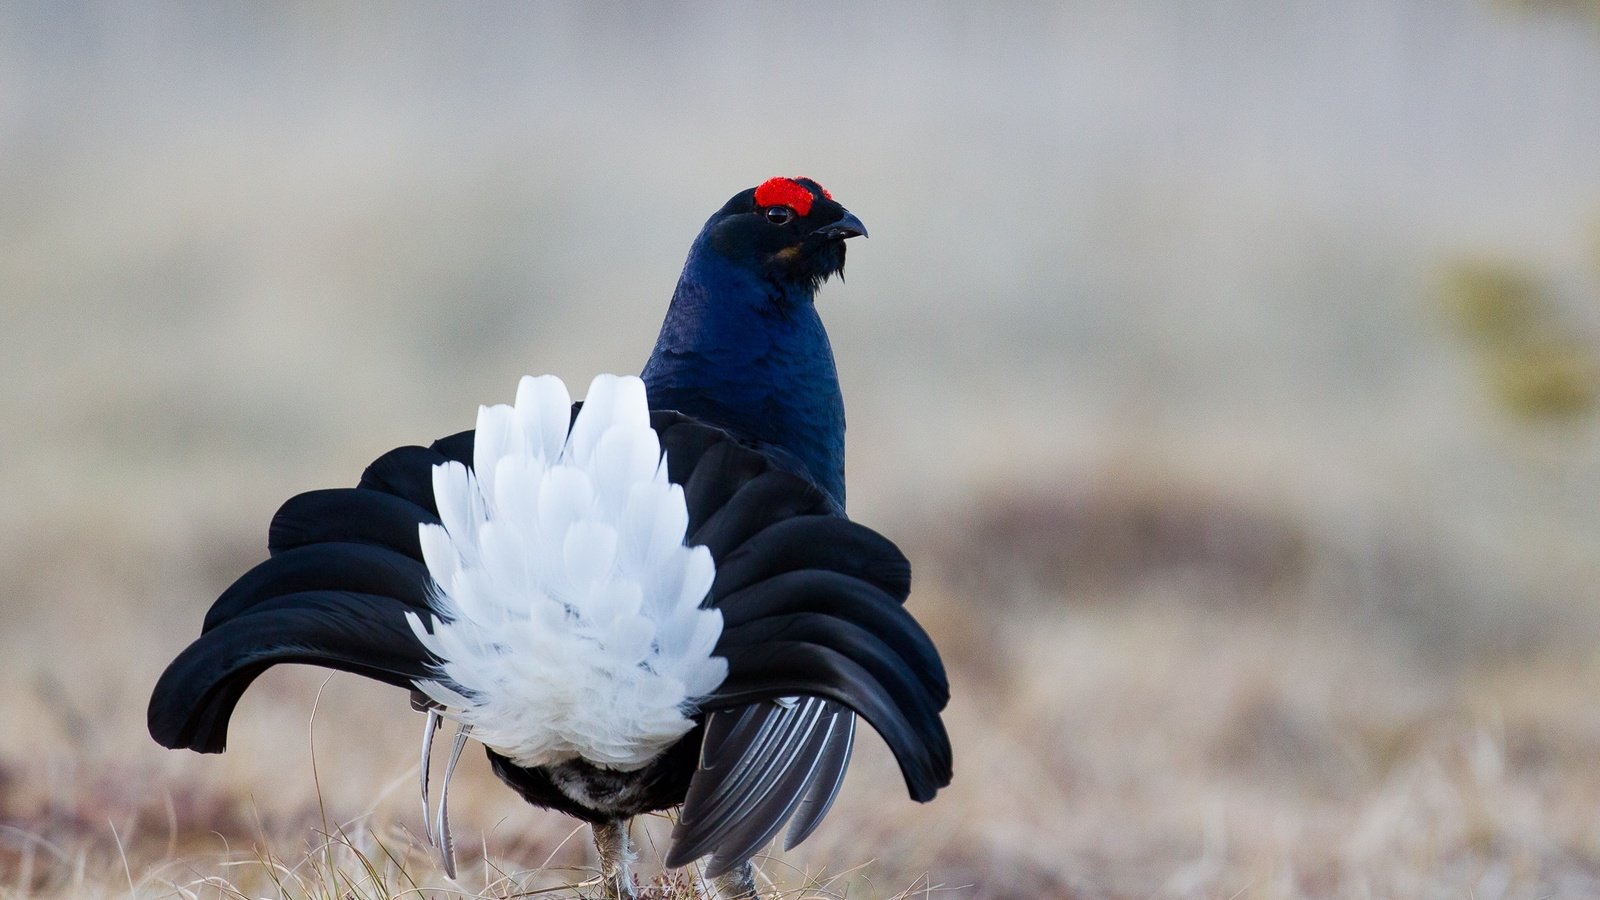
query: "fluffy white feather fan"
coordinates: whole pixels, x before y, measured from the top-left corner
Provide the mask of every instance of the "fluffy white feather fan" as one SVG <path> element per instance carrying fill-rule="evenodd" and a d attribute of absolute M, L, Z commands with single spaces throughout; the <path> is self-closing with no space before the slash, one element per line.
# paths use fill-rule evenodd
<path fill-rule="evenodd" d="M 473 737 L 523 766 L 549 765 L 578 758 L 620 771 L 639 768 L 691 730 L 694 700 L 714 690 L 726 678 L 727 661 L 710 655 L 722 630 L 721 612 L 699 608 L 712 583 L 715 568 L 707 548 L 684 546 L 688 516 L 682 489 L 668 482 L 665 458 L 650 423 L 644 384 L 637 377 L 597 376 L 569 434 L 570 398 L 560 378 L 523 377 L 514 404 L 479 408 L 472 472 L 456 462 L 434 467 L 433 486 L 442 524 L 421 526 L 421 546 L 434 586 L 431 623 L 411 613 L 411 626 L 427 649 L 439 658 L 438 678 L 418 687 L 446 708 L 445 715 L 473 727 Z"/>

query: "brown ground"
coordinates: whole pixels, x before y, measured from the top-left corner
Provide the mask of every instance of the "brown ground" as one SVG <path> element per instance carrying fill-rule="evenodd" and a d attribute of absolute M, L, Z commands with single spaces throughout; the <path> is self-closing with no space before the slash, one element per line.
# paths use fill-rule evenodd
<path fill-rule="evenodd" d="M 1354 572 L 1284 515 L 1269 519 L 1191 497 L 1151 508 L 1148 491 L 1108 491 L 992 501 L 963 510 L 963 528 L 904 528 L 920 576 L 912 603 L 946 651 L 956 696 L 946 717 L 957 749 L 956 783 L 927 807 L 907 802 L 885 749 L 868 738 L 828 824 L 801 849 L 764 859 L 763 873 L 794 896 L 1137 897 L 1584 897 L 1600 893 L 1600 704 L 1600 658 L 1542 623 L 1433 620 L 1383 602 L 1425 572 Z M 587 835 L 575 822 L 521 805 L 470 752 L 451 805 L 463 859 L 461 882 L 452 886 L 416 841 L 415 751 L 419 720 L 396 690 L 308 670 L 273 672 L 240 706 L 228 754 L 212 758 L 159 750 L 142 732 L 142 702 L 155 674 L 194 625 L 201 599 L 250 553 L 223 540 L 165 570 L 141 565 L 153 548 L 121 547 L 34 577 L 13 557 L 5 576 L 42 602 L 5 640 L 0 675 L 9 686 L 0 761 L 0 890 L 15 898 L 127 896 L 151 897 L 329 897 L 468 896 L 503 897 L 589 878 Z M 644 825 L 643 875 L 658 872 L 664 821 Z M 144 602 L 113 602 L 130 583 Z M 1366 577 L 1370 604 L 1354 589 Z"/>

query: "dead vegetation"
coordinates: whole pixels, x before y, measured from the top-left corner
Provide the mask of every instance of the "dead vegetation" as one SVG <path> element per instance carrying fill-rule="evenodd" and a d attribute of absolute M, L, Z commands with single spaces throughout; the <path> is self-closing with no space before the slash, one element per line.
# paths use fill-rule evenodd
<path fill-rule="evenodd" d="M 1423 647 L 1428 631 L 1377 601 L 1339 605 L 1313 588 L 1324 550 L 1285 510 L 1257 520 L 1223 497 L 1210 504 L 1180 491 L 1168 509 L 1144 489 L 1119 498 L 1110 487 L 1085 502 L 1055 495 L 992 500 L 960 543 L 964 555 L 908 528 L 920 582 L 912 599 L 948 654 L 956 694 L 948 718 L 959 756 L 955 785 L 925 808 L 905 801 L 888 755 L 869 739 L 831 821 L 799 851 L 764 860 L 763 873 L 782 897 L 1154 897 L 1589 896 L 1600 890 L 1600 781 L 1591 770 L 1600 753 L 1600 657 L 1555 633 L 1530 651 L 1436 654 Z M 447 881 L 414 834 L 414 717 L 394 691 L 309 671 L 270 673 L 247 699 L 223 757 L 167 753 L 148 742 L 139 719 L 144 690 L 174 641 L 163 610 L 142 621 L 107 615 L 69 667 L 59 655 L 20 652 L 14 632 L 4 666 L 8 683 L 32 686 L 11 700 L 0 763 L 0 889 L 9 900 L 80 897 L 337 898 L 592 896 L 590 851 L 576 823 L 522 806 L 474 759 L 459 779 L 454 813 L 465 858 L 460 882 Z M 102 596 L 34 611 L 43 630 L 72 627 Z M 699 900 L 693 876 L 651 875 L 644 896 Z M 658 872 L 664 819 L 645 826 L 643 872 Z"/>

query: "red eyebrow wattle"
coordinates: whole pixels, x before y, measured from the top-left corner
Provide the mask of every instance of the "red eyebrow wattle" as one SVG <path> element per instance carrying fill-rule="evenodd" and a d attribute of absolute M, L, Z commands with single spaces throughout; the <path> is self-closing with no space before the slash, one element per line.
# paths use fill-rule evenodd
<path fill-rule="evenodd" d="M 809 215 L 814 198 L 810 190 L 793 179 L 781 177 L 774 177 L 762 183 L 755 191 L 755 201 L 760 207 L 783 206 L 789 207 L 802 217 Z M 824 189 L 824 197 L 829 196 Z"/>

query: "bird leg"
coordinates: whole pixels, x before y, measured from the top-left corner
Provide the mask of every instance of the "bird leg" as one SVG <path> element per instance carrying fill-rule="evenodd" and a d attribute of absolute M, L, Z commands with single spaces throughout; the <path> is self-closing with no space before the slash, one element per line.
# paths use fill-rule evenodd
<path fill-rule="evenodd" d="M 636 900 L 631 869 L 635 856 L 631 848 L 628 831 L 629 820 L 621 819 L 592 825 L 595 845 L 599 855 L 600 872 L 607 900 Z"/>
<path fill-rule="evenodd" d="M 430 763 L 433 737 L 441 721 L 437 708 L 429 708 L 424 730 L 420 764 L 421 797 L 424 829 L 428 842 L 439 849 L 441 863 L 447 875 L 453 879 L 456 875 L 453 840 L 450 831 L 448 817 L 448 793 L 451 780 L 472 727 L 464 724 L 458 726 L 444 774 L 439 796 L 439 808 L 433 822 L 429 823 L 430 809 L 429 795 Z"/>
<path fill-rule="evenodd" d="M 426 710 L 427 714 L 423 737 L 420 760 L 420 788 L 423 830 L 429 844 L 434 845 L 434 834 L 428 823 L 432 813 L 429 792 L 431 754 L 434 736 L 441 723 L 441 718 L 437 709 L 431 707 Z"/>
<path fill-rule="evenodd" d="M 755 881 L 753 863 L 748 861 L 712 879 L 719 900 L 760 900 Z"/>

